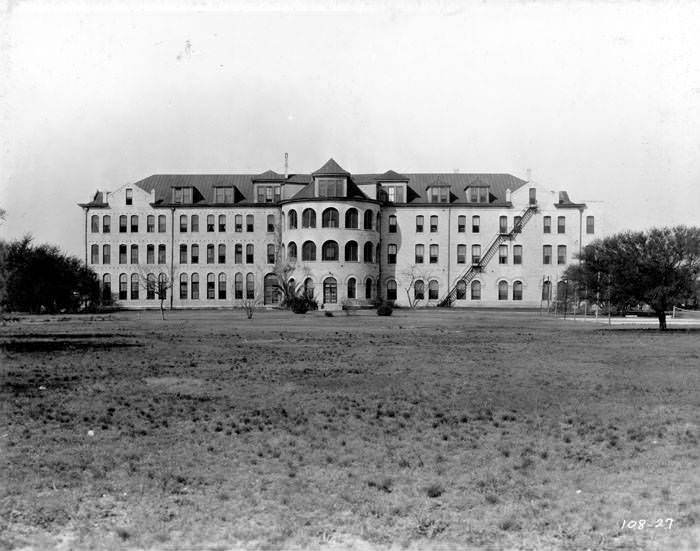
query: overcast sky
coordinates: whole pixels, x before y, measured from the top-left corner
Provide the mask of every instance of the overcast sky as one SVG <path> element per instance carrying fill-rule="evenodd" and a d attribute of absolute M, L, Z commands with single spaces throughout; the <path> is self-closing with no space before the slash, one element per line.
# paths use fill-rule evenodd
<path fill-rule="evenodd" d="M 110 190 L 155 173 L 226 173 L 283 170 L 284 151 L 290 153 L 290 172 L 310 172 L 332 156 L 349 172 L 452 172 L 507 172 L 523 178 L 530 167 L 533 180 L 554 190 L 566 189 L 574 201 L 601 200 L 608 206 L 607 231 L 700 221 L 700 3 L 624 3 L 386 2 L 375 4 L 284 2 L 221 3 L 204 1 L 178 4 L 123 2 L 11 2 L 0 16 L 0 100 L 2 104 L 0 139 L 0 206 L 8 212 L 0 232 L 5 239 L 31 232 L 39 242 L 50 242 L 83 257 L 83 213 L 76 203 L 90 200 L 95 190 Z"/>

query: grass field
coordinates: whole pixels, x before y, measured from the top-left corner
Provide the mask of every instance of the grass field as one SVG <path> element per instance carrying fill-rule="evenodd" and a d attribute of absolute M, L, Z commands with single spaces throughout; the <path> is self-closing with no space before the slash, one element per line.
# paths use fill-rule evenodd
<path fill-rule="evenodd" d="M 700 331 L 691 330 L 618 329 L 538 317 L 537 313 L 448 310 L 403 311 L 385 319 L 367 312 L 331 317 L 262 311 L 251 321 L 234 311 L 176 312 L 163 323 L 158 312 L 63 318 L 28 318 L 0 327 L 0 548 L 59 548 L 254 549 L 329 548 L 700 549 Z M 623 521 L 647 520 L 643 528 L 622 528 Z"/>

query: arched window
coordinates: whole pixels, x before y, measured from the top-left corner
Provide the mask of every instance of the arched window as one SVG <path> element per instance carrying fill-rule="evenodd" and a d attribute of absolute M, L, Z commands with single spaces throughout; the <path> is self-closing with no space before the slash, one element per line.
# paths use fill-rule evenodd
<path fill-rule="evenodd" d="M 222 214 L 218 216 L 218 231 L 221 232 L 225 232 L 226 230 L 226 216 Z"/>
<path fill-rule="evenodd" d="M 275 262 L 275 245 L 273 244 L 268 244 L 267 247 L 267 256 L 266 254 L 268 264 L 274 264 Z"/>
<path fill-rule="evenodd" d="M 246 264 L 253 264 L 254 262 L 254 245 L 252 244 L 247 244 L 246 247 Z"/>
<path fill-rule="evenodd" d="M 429 300 L 437 300 L 438 298 L 438 293 L 439 289 L 437 280 L 432 280 L 429 282 L 428 295 Z"/>
<path fill-rule="evenodd" d="M 367 263 L 372 263 L 373 261 L 373 244 L 370 242 L 366 242 L 364 246 L 364 262 Z"/>
<path fill-rule="evenodd" d="M 155 216 L 153 215 L 148 215 L 147 218 L 147 233 L 151 233 L 155 232 Z"/>
<path fill-rule="evenodd" d="M 159 215 L 158 218 L 158 232 L 161 233 L 165 233 L 166 231 L 166 224 L 167 224 L 165 215 Z"/>
<path fill-rule="evenodd" d="M 102 296 L 104 302 L 109 302 L 111 299 L 111 278 L 110 274 L 104 274 L 102 282 Z"/>
<path fill-rule="evenodd" d="M 295 280 L 294 278 L 290 278 L 288 281 L 288 288 L 292 290 L 292 291 L 296 291 L 295 285 L 296 286 Z"/>
<path fill-rule="evenodd" d="M 255 282 L 253 273 L 248 273 L 246 276 L 246 299 L 255 299 Z"/>
<path fill-rule="evenodd" d="M 474 300 L 481 300 L 481 285 L 480 281 L 473 281 L 471 284 L 471 299 Z"/>
<path fill-rule="evenodd" d="M 111 216 L 109 215 L 104 215 L 102 218 L 102 229 L 103 233 L 110 233 L 111 231 Z"/>
<path fill-rule="evenodd" d="M 364 229 L 367 230 L 372 230 L 373 224 L 373 212 L 370 210 L 366 210 L 364 214 Z"/>
<path fill-rule="evenodd" d="M 147 274 L 146 297 L 147 300 L 155 300 L 156 280 L 155 275 L 151 273 Z"/>
<path fill-rule="evenodd" d="M 95 244 L 91 245 L 91 263 L 94 264 L 98 264 L 99 262 L 99 245 Z"/>
<path fill-rule="evenodd" d="M 568 299 L 567 286 L 567 284 L 563 281 L 559 281 L 557 284 L 557 297 L 556 297 L 559 301 Z"/>
<path fill-rule="evenodd" d="M 164 273 L 160 273 L 158 277 L 158 298 L 162 300 L 166 300 L 167 296 L 168 282 L 167 277 Z"/>
<path fill-rule="evenodd" d="M 246 216 L 246 232 L 253 232 L 254 230 L 254 215 L 250 214 L 249 214 L 247 215 Z"/>
<path fill-rule="evenodd" d="M 302 246 L 302 261 L 316 261 L 316 246 L 314 242 L 310 241 L 305 241 Z"/>
<path fill-rule="evenodd" d="M 133 264 L 138 264 L 139 261 L 138 256 L 138 245 L 133 244 L 135 245 L 131 245 L 130 252 L 130 262 Z"/>
<path fill-rule="evenodd" d="M 108 244 L 104 244 L 102 250 L 102 260 L 103 264 L 110 264 L 111 260 L 111 246 Z"/>
<path fill-rule="evenodd" d="M 291 242 L 288 244 L 287 255 L 287 259 L 290 261 L 295 261 L 297 257 L 297 246 L 295 242 Z"/>
<path fill-rule="evenodd" d="M 207 232 L 214 232 L 215 230 L 215 218 L 213 214 L 209 214 L 211 215 L 207 215 Z"/>
<path fill-rule="evenodd" d="M 119 300 L 127 300 L 127 275 L 123 273 L 119 275 Z"/>
<path fill-rule="evenodd" d="M 127 216 L 125 215 L 120 215 L 119 218 L 119 233 L 126 233 L 127 231 Z"/>
<path fill-rule="evenodd" d="M 336 208 L 329 207 L 323 211 L 322 216 L 322 227 L 327 228 L 339 228 L 339 214 Z"/>
<path fill-rule="evenodd" d="M 508 284 L 507 282 L 502 280 L 498 284 L 498 300 L 507 300 L 508 296 Z"/>
<path fill-rule="evenodd" d="M 192 244 L 191 247 L 191 263 L 194 264 L 198 264 L 199 258 L 199 248 L 198 244 Z"/>
<path fill-rule="evenodd" d="M 188 219 L 187 215 L 183 214 L 180 217 L 180 224 L 179 231 L 182 233 L 187 232 L 188 223 Z"/>
<path fill-rule="evenodd" d="M 226 262 L 226 248 L 225 244 L 219 244 L 218 247 L 218 263 L 223 264 Z"/>
<path fill-rule="evenodd" d="M 130 296 L 131 300 L 139 300 L 139 275 L 135 273 L 131 275 L 131 291 Z"/>
<path fill-rule="evenodd" d="M 179 298 L 182 300 L 186 300 L 188 296 L 188 277 L 186 273 L 181 273 L 180 277 Z"/>
<path fill-rule="evenodd" d="M 236 273 L 234 280 L 234 298 L 238 300 L 243 299 L 243 273 Z"/>
<path fill-rule="evenodd" d="M 218 299 L 222 300 L 226 299 L 226 274 L 222 272 L 218 276 Z"/>
<path fill-rule="evenodd" d="M 345 228 L 352 229 L 358 229 L 358 212 L 355 208 L 351 208 L 346 211 L 345 216 Z"/>
<path fill-rule="evenodd" d="M 316 214 L 314 210 L 310 208 L 306 208 L 302 213 L 302 228 L 316 228 Z"/>
<path fill-rule="evenodd" d="M 542 293 L 542 300 L 548 301 L 551 300 L 551 281 L 545 281 L 543 282 Z"/>
<path fill-rule="evenodd" d="M 393 301 L 397 299 L 397 284 L 395 280 L 389 280 L 386 285 L 387 295 L 387 300 Z"/>
<path fill-rule="evenodd" d="M 199 299 L 199 274 L 194 272 L 191 276 L 191 298 L 194 299 Z"/>
<path fill-rule="evenodd" d="M 322 261 L 338 261 L 339 257 L 338 244 L 334 241 L 330 240 L 323 243 L 322 249 Z"/>
<path fill-rule="evenodd" d="M 380 227 L 381 215 L 378 211 L 376 217 L 376 222 L 375 227 L 376 227 L 378 231 Z"/>
<path fill-rule="evenodd" d="M 377 261 L 378 262 L 380 258 L 380 244 L 378 243 L 376 244 L 375 253 L 375 261 Z M 379 286 L 379 281 L 378 284 Z"/>
<path fill-rule="evenodd" d="M 215 275 L 212 273 L 207 273 L 207 299 L 211 300 L 215 299 Z"/>
<path fill-rule="evenodd" d="M 131 216 L 130 225 L 130 230 L 133 234 L 138 232 L 138 215 L 133 215 Z"/>
<path fill-rule="evenodd" d="M 391 233 L 396 233 L 397 231 L 397 217 L 394 215 L 390 215 L 388 219 L 388 232 Z"/>
<path fill-rule="evenodd" d="M 298 225 L 297 214 L 296 210 L 290 210 L 288 214 L 288 228 L 291 229 L 297 229 Z"/>
<path fill-rule="evenodd" d="M 214 263 L 214 253 L 215 249 L 213 244 L 208 244 L 207 247 L 207 263 L 210 264 Z"/>
<path fill-rule="evenodd" d="M 268 233 L 273 233 L 275 230 L 275 216 L 272 214 L 268 214 L 266 220 L 267 228 L 266 228 Z"/>
<path fill-rule="evenodd" d="M 234 216 L 234 231 L 237 232 L 242 232 L 243 230 L 243 219 L 242 215 L 238 214 Z"/>
<path fill-rule="evenodd" d="M 277 276 L 274 274 L 267 274 L 264 278 L 264 304 L 279 304 L 281 301 L 281 294 L 278 285 L 279 281 Z"/>
<path fill-rule="evenodd" d="M 466 298 L 466 282 L 463 280 L 459 280 L 456 286 L 456 300 L 465 300 Z"/>
<path fill-rule="evenodd" d="M 191 226 L 190 228 L 191 232 L 198 232 L 199 230 L 199 219 L 198 215 L 194 214 L 191 217 Z"/>
<path fill-rule="evenodd" d="M 91 232 L 94 233 L 98 233 L 99 231 L 99 216 L 97 215 L 92 215 L 91 218 Z"/>
<path fill-rule="evenodd" d="M 422 280 L 418 280 L 414 282 L 414 300 L 416 301 L 423 300 L 424 298 L 424 283 Z"/>
<path fill-rule="evenodd" d="M 314 285 L 313 281 L 310 277 L 305 279 L 304 284 L 304 294 L 310 297 L 313 297 L 314 293 Z"/>
<path fill-rule="evenodd" d="M 513 300 L 522 300 L 522 282 L 520 281 L 515 281 L 513 284 Z"/>
<path fill-rule="evenodd" d="M 350 299 L 355 299 L 356 297 L 356 279 L 354 278 L 350 278 L 347 283 L 347 298 Z"/>
<path fill-rule="evenodd" d="M 324 280 L 323 285 L 323 300 L 324 304 L 333 304 L 337 303 L 337 284 L 336 279 L 332 277 L 329 277 Z"/>
<path fill-rule="evenodd" d="M 365 298 L 367 299 L 371 299 L 372 297 L 372 287 L 373 283 L 371 278 L 367 278 L 365 281 Z"/>
<path fill-rule="evenodd" d="M 345 261 L 350 262 L 350 261 L 354 262 L 358 262 L 358 245 L 356 241 L 348 241 L 345 246 Z"/>

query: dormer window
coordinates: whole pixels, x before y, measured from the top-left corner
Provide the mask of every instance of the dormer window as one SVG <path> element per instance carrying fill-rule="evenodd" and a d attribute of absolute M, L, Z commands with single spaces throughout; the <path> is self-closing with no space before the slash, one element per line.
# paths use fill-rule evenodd
<path fill-rule="evenodd" d="M 467 201 L 471 203 L 489 203 L 489 190 L 488 186 L 470 186 L 467 190 Z"/>
<path fill-rule="evenodd" d="M 346 195 L 345 190 L 345 186 L 346 182 L 345 178 L 325 178 L 316 178 L 317 192 L 317 197 L 343 197 Z"/>
<path fill-rule="evenodd" d="M 384 200 L 394 203 L 401 203 L 405 202 L 405 184 L 392 185 L 394 184 L 382 184 L 381 186 L 383 193 L 381 196 Z"/>
<path fill-rule="evenodd" d="M 257 203 L 276 203 L 280 201 L 281 195 L 281 185 L 257 185 Z"/>
<path fill-rule="evenodd" d="M 434 186 L 430 188 L 430 203 L 449 203 L 449 198 L 450 188 L 447 186 Z"/>
<path fill-rule="evenodd" d="M 226 187 L 215 187 L 215 203 L 219 204 L 222 203 L 234 203 L 234 190 L 232 186 L 228 186 Z"/>
<path fill-rule="evenodd" d="M 172 187 L 172 202 L 176 204 L 192 204 L 193 200 L 193 187 Z"/>

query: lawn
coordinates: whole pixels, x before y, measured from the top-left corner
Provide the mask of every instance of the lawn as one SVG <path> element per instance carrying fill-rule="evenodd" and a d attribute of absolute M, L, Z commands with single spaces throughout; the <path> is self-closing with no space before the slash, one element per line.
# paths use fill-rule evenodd
<path fill-rule="evenodd" d="M 281 311 L 259 312 L 251 322 L 239 311 L 172 312 L 164 322 L 156 312 L 49 318 L 24 318 L 0 328 L 0 548 L 270 549 L 322 548 L 700 549 L 700 332 L 610 328 L 541 317 L 537 313 L 433 310 L 397 311 L 388 319 L 370 312 L 296 315 Z"/>

